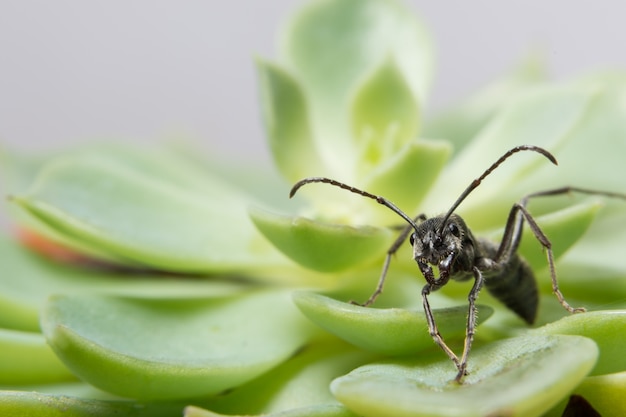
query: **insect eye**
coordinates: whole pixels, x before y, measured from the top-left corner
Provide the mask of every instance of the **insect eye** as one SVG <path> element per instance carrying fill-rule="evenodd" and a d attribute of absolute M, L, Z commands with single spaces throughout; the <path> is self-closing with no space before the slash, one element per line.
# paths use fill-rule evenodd
<path fill-rule="evenodd" d="M 415 233 L 412 233 L 409 238 L 409 243 L 410 241 L 411 246 L 413 246 L 415 241 Z"/>
<path fill-rule="evenodd" d="M 450 223 L 448 226 L 448 228 L 450 232 L 453 236 L 458 237 L 460 237 L 460 231 L 458 227 L 455 223 Z"/>

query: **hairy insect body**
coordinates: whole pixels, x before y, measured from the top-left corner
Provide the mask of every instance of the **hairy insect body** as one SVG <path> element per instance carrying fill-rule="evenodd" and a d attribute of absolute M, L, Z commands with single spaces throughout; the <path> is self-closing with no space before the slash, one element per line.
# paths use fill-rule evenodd
<path fill-rule="evenodd" d="M 418 264 L 423 263 L 438 265 L 446 259 L 449 255 L 453 256 L 449 270 L 449 278 L 455 281 L 465 281 L 475 277 L 474 267 L 480 271 L 484 280 L 484 285 L 491 294 L 528 323 L 532 324 L 536 317 L 538 306 L 538 291 L 534 275 L 527 262 L 516 253 L 512 253 L 506 262 L 494 262 L 498 257 L 499 245 L 487 239 L 475 238 L 460 216 L 453 214 L 448 218 L 446 226 L 442 229 L 443 215 L 427 219 L 418 225 L 416 231 L 409 237 L 413 248 L 413 257 Z M 435 290 L 444 285 L 441 275 L 430 289 Z"/>
<path fill-rule="evenodd" d="M 484 286 L 492 295 L 514 312 L 529 324 L 534 323 L 537 314 L 539 295 L 537 286 L 534 274 L 527 262 L 517 254 L 513 254 L 509 259 L 507 263 L 501 265 L 496 269 L 484 272 Z M 479 239 L 480 245 L 487 259 L 494 259 L 498 250 L 498 245 L 489 240 L 483 239 Z"/>
<path fill-rule="evenodd" d="M 388 250 L 376 290 L 361 306 L 371 305 L 382 292 L 385 279 L 392 258 L 408 236 L 413 250 L 413 257 L 426 281 L 421 294 L 430 335 L 456 366 L 458 371 L 455 381 L 460 382 L 466 374 L 468 357 L 473 341 L 477 317 L 476 300 L 483 285 L 495 297 L 529 324 L 535 321 L 538 305 L 538 291 L 534 275 L 529 266 L 517 253 L 524 224 L 527 223 L 534 236 L 546 251 L 553 292 L 562 306 L 571 313 L 584 312 L 585 308 L 574 308 L 568 304 L 558 287 L 552 244 L 526 207 L 531 198 L 562 195 L 574 192 L 591 195 L 598 195 L 626 200 L 626 194 L 593 190 L 568 186 L 529 194 L 513 205 L 508 217 L 501 242 L 497 244 L 488 240 L 475 238 L 463 220 L 455 211 L 468 195 L 492 172 L 511 155 L 521 151 L 531 151 L 539 153 L 556 165 L 557 161 L 551 153 L 537 146 L 522 145 L 511 149 L 505 153 L 466 188 L 445 214 L 431 218 L 421 215 L 413 219 L 384 197 L 378 196 L 332 179 L 323 177 L 304 178 L 293 186 L 290 193 L 290 198 L 304 185 L 312 183 L 325 183 L 371 199 L 393 211 L 407 222 L 407 226 Z M 442 288 L 451 279 L 455 281 L 474 281 L 468 296 L 468 310 L 465 341 L 462 356 L 458 356 L 447 346 L 439 332 L 428 299 L 429 294 Z M 433 267 L 439 271 L 436 277 Z"/>

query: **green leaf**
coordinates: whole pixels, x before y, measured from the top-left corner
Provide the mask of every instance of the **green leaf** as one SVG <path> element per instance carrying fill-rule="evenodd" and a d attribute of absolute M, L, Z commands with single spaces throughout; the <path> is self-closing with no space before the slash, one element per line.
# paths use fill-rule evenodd
<path fill-rule="evenodd" d="M 442 211 L 452 204 L 466 187 L 506 151 L 521 144 L 531 144 L 544 147 L 554 153 L 560 164 L 557 168 L 539 154 L 527 152 L 513 156 L 485 180 L 460 206 L 459 211 L 470 224 L 476 224 L 475 228 L 491 229 L 506 216 L 512 204 L 528 193 L 548 189 L 551 185 L 560 186 L 571 184 L 571 179 L 564 175 L 563 164 L 566 159 L 559 150 L 572 139 L 572 135 L 588 115 L 591 104 L 597 93 L 591 88 L 561 86 L 538 88 L 517 98 L 495 116 L 474 140 L 447 166 L 424 203 L 427 210 Z M 489 206 L 490 216 L 484 216 L 485 205 Z M 535 177 L 534 172 L 542 172 L 542 177 Z M 578 157 L 574 162 L 580 167 L 581 161 Z M 534 181 L 527 181 L 530 176 L 534 176 Z"/>
<path fill-rule="evenodd" d="M 428 326 L 424 312 L 397 308 L 384 309 L 368 308 L 335 300 L 328 297 L 317 294 L 305 292 L 298 292 L 294 294 L 294 301 L 303 314 L 316 324 L 352 344 L 364 350 L 386 355 L 410 355 L 433 346 L 433 340 L 428 331 Z M 442 309 L 437 309 L 433 311 L 438 326 L 444 337 L 461 337 L 465 334 L 467 306 Z M 494 310 L 486 306 L 479 306 L 481 322 L 491 316 Z"/>
<path fill-rule="evenodd" d="M 339 271 L 380 258 L 385 252 L 390 242 L 391 231 L 384 229 L 367 226 L 357 227 L 326 224 L 300 217 L 282 216 L 259 210 L 250 210 L 250 216 L 253 222 L 266 238 L 287 256 L 305 267 L 321 272 Z"/>
<path fill-rule="evenodd" d="M 297 81 L 285 71 L 272 64 L 262 61 L 257 61 L 257 67 L 261 92 L 261 101 L 269 144 L 276 164 L 285 178 L 294 182 L 311 175 L 320 175 L 324 170 L 313 141 L 311 129 L 309 122 L 308 107 L 305 97 Z"/>
<path fill-rule="evenodd" d="M 351 112 L 353 136 L 362 150 L 359 160 L 363 165 L 363 169 L 370 169 L 393 155 L 409 141 L 416 139 L 419 127 L 419 113 L 418 104 L 412 94 L 403 76 L 391 58 L 382 64 L 357 90 L 353 100 Z"/>
<path fill-rule="evenodd" d="M 499 341 L 476 349 L 471 353 L 469 361 L 469 374 L 462 385 L 454 383 L 453 379 L 456 371 L 450 361 L 397 360 L 363 366 L 336 380 L 331 385 L 332 393 L 352 411 L 360 415 L 381 417 L 434 416 L 474 416 L 499 415 L 532 417 L 542 415 L 577 386 L 593 366 L 597 356 L 597 349 L 591 340 L 576 336 L 560 336 L 530 337 L 526 336 Z"/>
<path fill-rule="evenodd" d="M 536 170 L 528 172 L 528 176 L 523 179 L 525 183 L 540 183 L 544 187 L 567 185 L 626 193 L 626 187 L 621 179 L 626 173 L 626 167 L 623 163 L 626 152 L 626 141 L 616 139 L 626 136 L 626 127 L 623 123 L 626 113 L 626 109 L 623 104 L 626 99 L 626 78 L 623 73 L 621 77 L 610 77 L 600 74 L 589 78 L 584 83 L 573 81 L 570 89 L 588 90 L 591 97 L 584 113 L 563 139 L 562 143 L 555 144 L 553 149 L 559 161 L 558 171 L 546 175 L 548 167 L 543 166 Z"/>
<path fill-rule="evenodd" d="M 335 170 L 334 175 L 349 179 L 350 168 L 354 165 L 355 148 L 351 133 L 348 106 L 358 85 L 377 68 L 390 59 L 394 61 L 418 103 L 423 103 L 431 76 L 432 56 L 430 41 L 423 27 L 402 3 L 392 0 L 331 0 L 320 2 L 313 2 L 300 10 L 291 21 L 283 37 L 283 55 L 288 71 L 300 81 L 310 106 L 312 123 L 319 148 L 330 169 Z"/>
<path fill-rule="evenodd" d="M 243 384 L 283 362 L 307 341 L 313 329 L 296 311 L 286 293 L 265 291 L 232 298 L 161 299 L 97 296 L 58 296 L 52 298 L 42 313 L 42 329 L 48 342 L 59 358 L 79 377 L 99 388 L 122 396 L 146 399 L 170 399 L 212 394 Z"/>
<path fill-rule="evenodd" d="M 482 129 L 489 121 L 496 114 L 519 96 L 526 94 L 534 87 L 540 86 L 546 79 L 546 72 L 542 61 L 534 56 L 527 58 L 516 68 L 491 82 L 466 98 L 446 109 L 432 118 L 425 121 L 423 137 L 448 140 L 453 146 L 455 154 L 465 147 Z"/>
<path fill-rule="evenodd" d="M 600 376 L 588 377 L 573 391 L 584 398 L 604 417 L 621 417 L 626 415 L 626 401 L 623 400 L 626 393 L 626 372 Z"/>
<path fill-rule="evenodd" d="M 72 294 L 101 292 L 151 297 L 191 298 L 212 296 L 217 297 L 239 293 L 244 288 L 240 285 L 214 280 L 209 282 L 197 280 L 169 279 L 162 277 L 149 277 L 144 275 L 141 280 L 131 279 L 127 276 L 84 268 L 74 268 L 56 263 L 32 253 L 6 237 L 0 235 L 0 256 L 3 260 L 3 273 L 0 282 L 0 326 L 7 328 L 25 330 L 35 332 L 39 332 L 39 312 L 49 296 L 56 293 Z"/>
<path fill-rule="evenodd" d="M 263 414 L 262 417 L 357 417 L 341 405 L 321 405 L 319 406 L 314 406 L 298 408 L 281 412 Z M 184 417 L 232 417 L 232 414 L 221 414 L 199 408 L 194 406 L 190 406 L 185 409 Z"/>
<path fill-rule="evenodd" d="M 596 202 L 588 202 L 569 207 L 535 218 L 536 222 L 552 244 L 552 248 L 555 259 L 559 259 L 564 254 L 581 239 L 593 221 L 600 207 Z M 534 271 L 540 271 L 548 266 L 545 251 L 527 224 L 526 223 L 522 236 L 519 252 L 530 265 Z M 505 228 L 498 231 L 489 233 L 488 236 L 496 242 L 500 242 Z"/>
<path fill-rule="evenodd" d="M 37 219 L 64 234 L 125 259 L 131 264 L 141 264 L 155 268 L 184 272 L 216 271 L 235 268 L 242 269 L 280 264 L 281 260 L 271 248 L 264 245 L 247 218 L 244 200 L 234 192 L 228 192 L 223 188 L 216 188 L 214 193 L 200 194 L 137 172 L 125 165 L 108 158 L 69 158 L 48 164 L 29 191 L 12 199 Z M 219 196 L 220 203 L 215 205 L 214 196 Z"/>
<path fill-rule="evenodd" d="M 404 211 L 412 218 L 419 205 L 437 179 L 449 157 L 451 150 L 450 146 L 445 142 L 427 141 L 411 141 L 392 157 L 382 162 L 364 179 L 364 188 L 374 194 L 382 195 Z M 403 222 L 390 210 L 385 218 L 393 224 Z"/>
<path fill-rule="evenodd" d="M 51 382 L 73 380 L 73 376 L 65 366 L 59 361 L 45 341 L 44 337 L 40 334 L 4 329 L 0 329 L 0 366 L 0 384 L 10 384 L 47 383 Z"/>
<path fill-rule="evenodd" d="M 85 270 L 76 269 L 54 263 L 30 252 L 14 241 L 4 236 L 0 236 L 0 256 L 3 260 L 3 273 L 0 282 L 0 326 L 7 328 L 25 330 L 35 332 L 39 331 L 39 310 L 49 295 L 54 292 L 66 291 L 73 292 L 109 287 L 110 289 L 125 285 L 124 280 L 103 274 L 90 273 Z"/>
<path fill-rule="evenodd" d="M 597 311 L 571 315 L 544 326 L 535 331 L 541 334 L 559 334 L 584 336 L 594 340 L 599 348 L 600 354 L 598 361 L 590 375 L 599 375 L 626 371 L 626 358 L 624 354 L 624 347 L 626 343 L 626 310 Z"/>
<path fill-rule="evenodd" d="M 137 403 L 129 401 L 108 401 L 71 397 L 64 395 L 44 394 L 37 392 L 11 391 L 0 391 L 0 414 L 7 416 L 69 417 L 101 417 L 120 416 L 139 417 L 143 416 L 150 417 L 167 417 L 180 414 L 185 405 L 174 403 Z"/>
<path fill-rule="evenodd" d="M 411 75 L 407 80 L 413 92 L 422 100 L 426 92 L 426 87 L 430 80 L 432 61 L 430 40 L 424 29 L 413 14 L 397 1 L 375 0 L 358 1 L 352 0 L 332 0 L 323 2 L 314 2 L 301 9 L 291 22 L 283 38 L 285 57 L 290 65 L 297 69 L 297 74 L 306 83 L 308 92 L 320 96 L 324 96 L 329 101 L 349 94 L 354 82 L 391 55 L 398 63 L 403 72 Z"/>
<path fill-rule="evenodd" d="M 334 338 L 324 338 L 313 342 L 284 363 L 249 383 L 213 399 L 207 407 L 212 411 L 226 414 L 265 415 L 281 415 L 289 410 L 300 410 L 309 414 L 303 415 L 317 415 L 326 412 L 329 405 L 338 406 L 339 404 L 329 391 L 328 387 L 332 380 L 373 359 L 373 355 L 357 350 Z M 339 407 L 344 413 L 348 413 L 343 407 Z"/>
<path fill-rule="evenodd" d="M 559 274 L 567 279 L 566 283 L 568 290 L 589 301 L 593 301 L 599 309 L 616 308 L 626 308 L 623 304 L 626 300 L 626 259 L 623 255 L 623 246 L 626 241 L 626 232 L 623 226 L 626 221 L 626 212 L 616 204 L 615 210 L 609 213 L 604 209 L 593 224 L 588 232 L 562 259 L 559 266 Z"/>
<path fill-rule="evenodd" d="M 453 201 L 470 182 L 470 178 L 475 178 L 506 150 L 519 144 L 530 143 L 544 147 L 553 153 L 559 162 L 557 168 L 538 155 L 522 155 L 512 157 L 487 179 L 459 208 L 466 219 L 482 228 L 494 227 L 493 220 L 505 216 L 511 204 L 526 194 L 570 185 L 578 187 L 626 193 L 620 180 L 626 173 L 623 162 L 623 156 L 626 152 L 626 142 L 613 139 L 626 135 L 626 130 L 621 122 L 626 116 L 623 104 L 626 96 L 626 79 L 619 81 L 598 76 L 591 82 L 541 87 L 515 99 L 492 119 L 471 144 L 464 149 L 442 175 L 426 202 L 427 207 L 434 206 L 439 200 Z M 533 205 L 543 212 L 544 205 L 550 206 L 550 199 L 539 199 Z M 593 137 L 593 147 L 603 156 L 596 158 L 589 150 L 589 139 Z M 483 216 L 485 204 L 489 204 L 493 216 Z M 468 178 L 459 183 L 458 178 Z"/>

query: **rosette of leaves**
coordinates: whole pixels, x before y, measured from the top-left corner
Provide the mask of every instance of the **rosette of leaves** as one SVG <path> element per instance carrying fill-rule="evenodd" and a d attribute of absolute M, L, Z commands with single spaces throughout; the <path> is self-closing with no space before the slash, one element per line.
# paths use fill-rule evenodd
<path fill-rule="evenodd" d="M 287 199 L 290 184 L 307 176 L 329 176 L 386 197 L 411 215 L 445 212 L 465 187 L 505 150 L 526 143 L 546 147 L 558 157 L 558 168 L 533 154 L 515 156 L 483 182 L 457 210 L 475 233 L 499 239 L 510 207 L 526 193 L 563 185 L 624 192 L 626 145 L 626 77 L 622 72 L 595 74 L 562 83 L 547 83 L 536 64 L 529 63 L 433 119 L 424 115 L 433 65 L 431 38 L 410 10 L 392 0 L 326 0 L 311 3 L 294 15 L 283 34 L 279 62 L 257 61 L 262 109 L 272 155 L 283 180 L 177 147 L 159 145 L 145 150 L 126 145 L 94 145 L 46 156 L 26 156 L 3 150 L 1 159 L 10 211 L 21 241 L 5 236 L 0 242 L 3 270 L 0 279 L 0 409 L 3 415 L 169 415 L 382 416 L 561 415 L 564 408 L 588 404 L 605 416 L 623 416 L 626 367 L 623 350 L 626 327 L 626 231 L 626 202 L 577 196 L 564 196 L 534 200 L 529 207 L 553 243 L 562 290 L 572 304 L 592 311 L 568 317 L 551 293 L 544 252 L 530 233 L 525 233 L 520 251 L 535 271 L 542 293 L 537 327 L 530 329 L 485 293 L 480 295 L 480 324 L 465 384 L 453 384 L 454 366 L 431 341 L 420 305 L 421 278 L 406 247 L 393 260 L 384 293 L 371 309 L 347 303 L 366 299 L 376 286 L 385 253 L 403 221 L 371 200 L 319 184 L 302 189 L 294 200 Z M 451 283 L 432 298 L 436 319 L 446 340 L 457 349 L 463 340 L 468 285 Z M 567 401 L 572 393 L 585 401 Z"/>

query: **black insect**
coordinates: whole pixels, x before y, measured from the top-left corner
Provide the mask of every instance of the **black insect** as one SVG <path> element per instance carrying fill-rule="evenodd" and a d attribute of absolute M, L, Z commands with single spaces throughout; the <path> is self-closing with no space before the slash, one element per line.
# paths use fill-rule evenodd
<path fill-rule="evenodd" d="M 570 313 L 584 312 L 585 308 L 573 308 L 565 299 L 558 285 L 551 242 L 538 225 L 526 207 L 529 200 L 535 197 L 560 195 L 573 192 L 626 199 L 626 195 L 568 186 L 530 194 L 514 204 L 509 214 L 500 244 L 481 238 L 475 238 L 461 217 L 454 213 L 457 208 L 472 191 L 481 184 L 482 180 L 513 154 L 522 151 L 533 151 L 539 153 L 557 165 L 555 157 L 543 148 L 523 144 L 509 150 L 468 186 L 445 214 L 430 218 L 422 214 L 413 219 L 388 200 L 329 178 L 321 177 L 305 178 L 294 185 L 290 193 L 291 198 L 303 186 L 310 183 L 326 183 L 375 200 L 401 216 L 408 224 L 388 251 L 376 290 L 362 306 L 370 306 L 382 292 L 391 258 L 410 234 L 409 240 L 413 248 L 413 257 L 427 282 L 422 291 L 423 304 L 430 333 L 434 340 L 455 364 L 458 371 L 455 381 L 460 382 L 466 374 L 467 363 L 475 332 L 477 312 L 475 302 L 484 283 L 489 292 L 529 324 L 535 322 L 538 306 L 538 292 L 535 277 L 528 264 L 516 252 L 520 243 L 524 221 L 528 222 L 531 231 L 546 251 L 553 291 L 562 306 Z M 471 278 L 475 281 L 468 295 L 469 307 L 463 352 L 460 358 L 447 346 L 439 332 L 427 296 L 446 285 L 450 279 L 463 282 Z M 431 265 L 438 266 L 439 276 L 435 276 Z"/>

